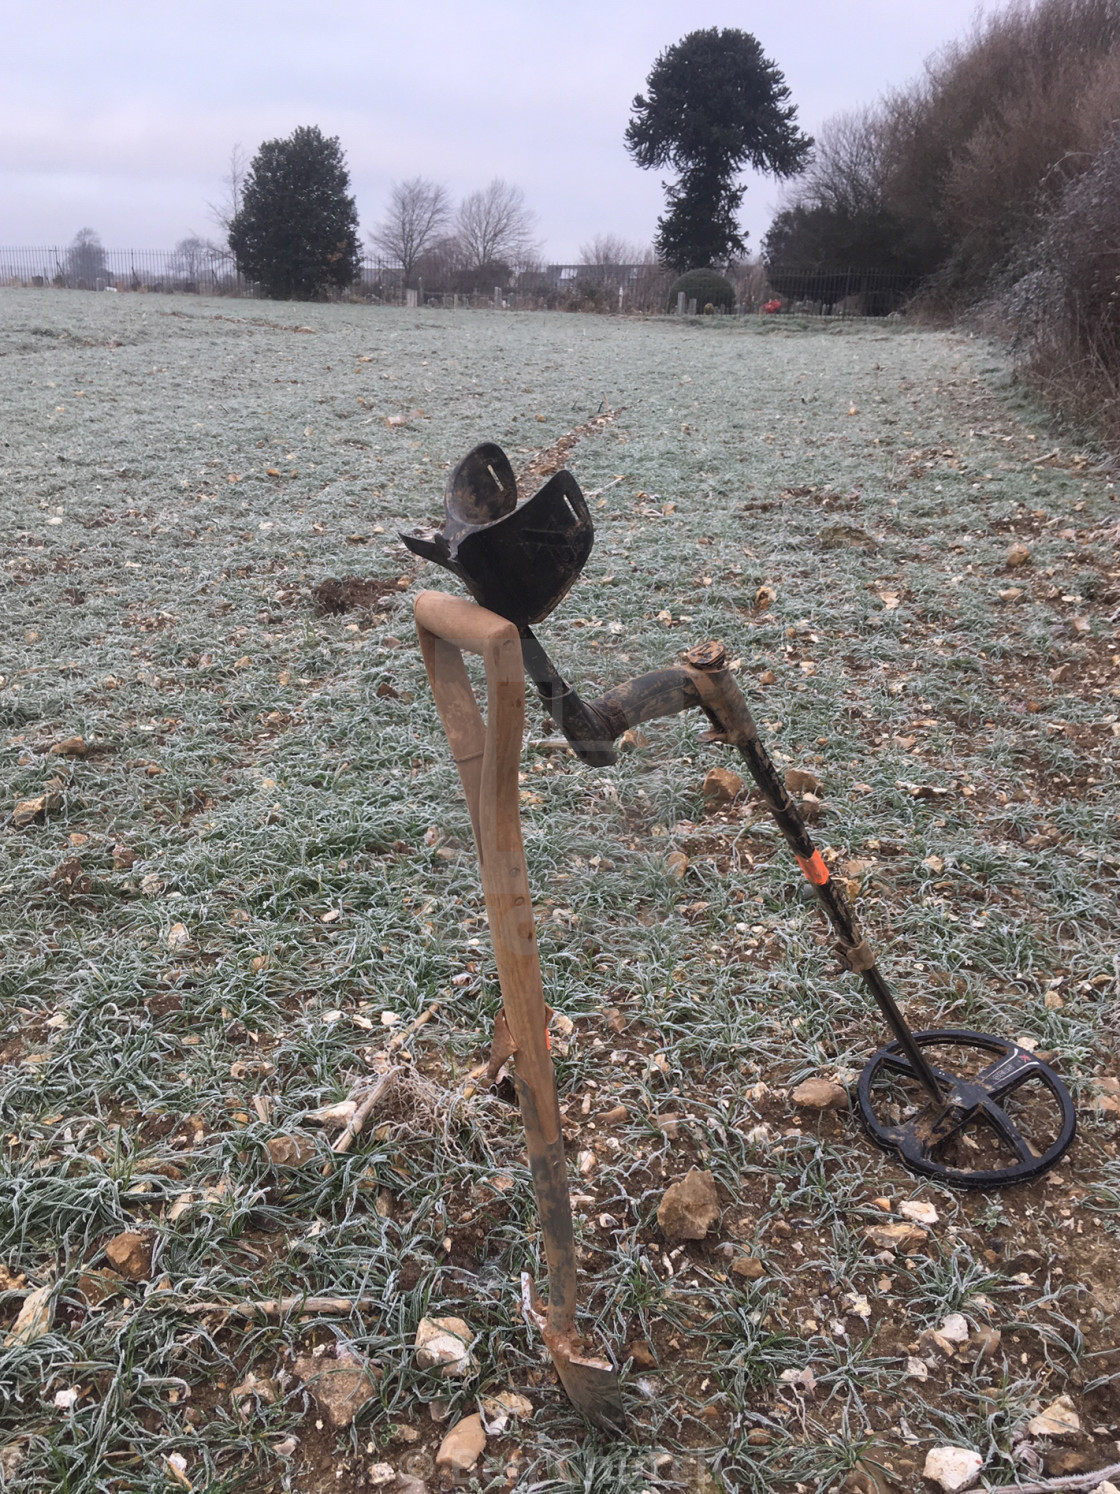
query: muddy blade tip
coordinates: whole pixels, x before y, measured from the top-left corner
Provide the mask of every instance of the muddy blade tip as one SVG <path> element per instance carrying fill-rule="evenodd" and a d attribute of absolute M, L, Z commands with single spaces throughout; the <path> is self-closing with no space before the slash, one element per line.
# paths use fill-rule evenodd
<path fill-rule="evenodd" d="M 563 1362 L 555 1360 L 557 1370 L 568 1398 L 587 1420 L 607 1433 L 620 1435 L 626 1432 L 626 1420 L 617 1373 L 610 1366 L 594 1367 L 586 1363 Z"/>

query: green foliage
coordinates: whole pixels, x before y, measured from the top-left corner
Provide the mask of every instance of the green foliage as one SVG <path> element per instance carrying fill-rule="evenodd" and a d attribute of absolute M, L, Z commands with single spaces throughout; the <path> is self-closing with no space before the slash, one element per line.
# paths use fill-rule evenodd
<path fill-rule="evenodd" d="M 679 294 L 683 292 L 688 300 L 694 298 L 701 310 L 708 304 L 728 310 L 734 309 L 735 295 L 733 286 L 724 276 L 711 269 L 698 269 L 689 271 L 675 279 L 669 288 L 668 308 L 671 312 L 676 309 Z"/>
<path fill-rule="evenodd" d="M 879 204 L 853 208 L 842 203 L 799 204 L 778 214 L 762 244 L 768 282 L 778 294 L 792 299 L 813 298 L 832 305 L 847 296 L 881 284 L 884 274 L 894 277 L 889 292 L 878 290 L 873 310 L 882 315 L 915 294 L 924 275 L 935 267 L 909 233 L 907 224 Z"/>
<path fill-rule="evenodd" d="M 813 142 L 796 127 L 796 106 L 787 103 L 789 90 L 779 69 L 764 54 L 756 37 L 740 30 L 711 28 L 692 32 L 661 54 L 647 78 L 647 94 L 635 97 L 625 138 L 628 151 L 642 169 L 672 167 L 680 173 L 680 182 L 667 188 L 668 212 L 659 220 L 655 246 L 664 264 L 681 271 L 700 263 L 725 262 L 743 253 L 746 245 L 735 218 L 744 190 L 736 185 L 736 175 L 746 164 L 779 177 L 793 176 L 800 169 Z"/>
<path fill-rule="evenodd" d="M 259 283 L 271 299 L 320 299 L 328 289 L 348 286 L 358 274 L 357 211 L 338 137 L 325 137 L 315 126 L 297 128 L 289 138 L 264 141 L 251 164 L 242 193 L 241 207 L 230 224 L 229 243 L 241 274 Z"/>

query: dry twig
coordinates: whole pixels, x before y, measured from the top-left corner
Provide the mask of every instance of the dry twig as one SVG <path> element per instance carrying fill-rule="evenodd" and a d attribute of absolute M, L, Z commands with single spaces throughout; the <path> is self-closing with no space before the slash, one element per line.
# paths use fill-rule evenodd
<path fill-rule="evenodd" d="M 1033 1483 L 1002 1486 L 993 1494 L 1059 1494 L 1063 1491 L 1088 1490 L 1113 1477 L 1120 1474 L 1120 1463 L 1116 1463 L 1094 1472 L 1074 1474 Z"/>
<path fill-rule="evenodd" d="M 213 1312 L 239 1318 L 250 1318 L 258 1314 L 271 1318 L 283 1317 L 292 1312 L 328 1314 L 343 1314 L 355 1310 L 369 1309 L 378 1305 L 375 1298 L 352 1298 L 292 1296 L 276 1299 L 266 1299 L 244 1303 L 208 1302 L 188 1305 L 183 1310 L 195 1316 Z"/>

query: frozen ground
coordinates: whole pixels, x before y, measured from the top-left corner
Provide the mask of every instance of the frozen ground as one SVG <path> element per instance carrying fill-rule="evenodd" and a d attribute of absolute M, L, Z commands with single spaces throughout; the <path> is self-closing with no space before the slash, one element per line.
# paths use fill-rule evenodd
<path fill-rule="evenodd" d="M 0 703 L 4 772 L 0 1220 L 0 1323 L 47 1286 L 39 1327 L 0 1348 L 0 1486 L 23 1491 L 360 1490 L 377 1461 L 437 1485 L 432 1456 L 449 1422 L 503 1388 L 529 1395 L 535 1416 L 492 1439 L 469 1487 L 551 1491 L 916 1489 L 931 1446 L 974 1447 L 992 1484 L 1116 1462 L 1115 1341 L 1120 1193 L 1116 1097 L 1092 1081 L 1120 1075 L 1117 501 L 1108 473 L 1017 397 L 998 353 L 970 338 L 885 325 L 640 321 L 543 314 L 451 313 L 4 290 L 0 295 L 0 504 L 5 541 Z M 408 557 L 395 531 L 437 517 L 446 468 L 479 439 L 497 440 L 522 464 L 603 410 L 618 413 L 565 458 L 591 499 L 598 539 L 583 580 L 539 633 L 581 688 L 607 687 L 709 636 L 725 640 L 777 758 L 822 780 L 818 834 L 916 1024 L 970 1026 L 1027 1039 L 1049 1053 L 1078 1096 L 1082 1137 L 1047 1181 L 1008 1194 L 958 1195 L 917 1181 L 869 1144 L 853 1114 L 796 1112 L 787 1092 L 808 1075 L 851 1081 L 882 1034 L 854 979 L 841 973 L 760 806 L 747 799 L 706 812 L 699 785 L 719 757 L 691 718 L 652 725 L 616 769 L 593 771 L 540 748 L 535 710 L 521 799 L 550 1000 L 575 1026 L 554 1040 L 573 1165 L 590 1330 L 624 1363 L 632 1441 L 587 1440 L 517 1312 L 517 1276 L 539 1250 L 515 1114 L 472 1084 L 498 1004 L 465 811 L 412 638 L 410 594 L 451 581 Z M 383 1064 L 388 1041 L 435 1001 L 439 1015 L 403 1045 L 436 1088 L 385 1117 L 343 1158 L 305 1118 Z M 340 1343 L 379 1368 L 369 1400 L 346 1430 L 324 1424 L 293 1369 L 298 1356 Z M 655 1224 L 663 1187 L 697 1164 L 717 1177 L 723 1218 L 702 1243 L 668 1245 Z M 411 1343 L 422 1315 L 459 1314 L 476 1334 L 477 1375 L 446 1382 L 416 1368 Z M 351 1313 L 234 1317 L 216 1308 L 305 1293 L 363 1299 Z M 376 581 L 377 606 L 324 617 L 311 601 L 318 581 L 353 575 Z M 937 1219 L 894 1253 L 869 1239 L 906 1201 L 932 1204 Z M 1029 1418 L 1067 1393 L 1081 1426 L 1060 1443 L 1027 1431 Z M 138 1231 L 141 1280 L 109 1271 L 105 1243 Z M 971 1338 L 948 1359 L 921 1334 L 962 1314 Z M 994 1327 L 1001 1344 L 977 1362 L 981 1334 Z M 84 757 L 50 751 L 81 735 Z"/>

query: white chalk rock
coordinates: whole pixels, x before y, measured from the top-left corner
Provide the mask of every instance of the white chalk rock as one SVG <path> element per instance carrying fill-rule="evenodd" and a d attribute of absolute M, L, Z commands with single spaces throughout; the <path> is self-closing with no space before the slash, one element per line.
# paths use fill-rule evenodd
<path fill-rule="evenodd" d="M 972 1487 L 976 1481 L 983 1463 L 982 1457 L 971 1449 L 949 1446 L 932 1448 L 927 1455 L 923 1471 L 924 1477 L 940 1485 L 945 1494 L 957 1494 Z"/>

